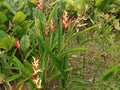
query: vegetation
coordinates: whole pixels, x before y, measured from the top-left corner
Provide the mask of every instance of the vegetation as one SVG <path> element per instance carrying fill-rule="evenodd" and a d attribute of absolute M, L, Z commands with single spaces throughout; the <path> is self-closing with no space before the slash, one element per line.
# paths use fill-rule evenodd
<path fill-rule="evenodd" d="M 120 49 L 120 4 L 120 0 L 0 0 L 0 90 L 119 90 L 120 88 L 119 83 L 120 85 L 120 57 L 119 53 Z"/>

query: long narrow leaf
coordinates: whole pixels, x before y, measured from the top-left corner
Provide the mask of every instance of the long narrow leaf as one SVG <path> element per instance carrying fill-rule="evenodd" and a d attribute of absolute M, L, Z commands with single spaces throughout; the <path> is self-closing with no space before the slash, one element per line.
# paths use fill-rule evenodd
<path fill-rule="evenodd" d="M 6 77 L 6 82 L 9 82 L 21 77 L 23 75 L 19 74 L 15 74 L 11 76 L 7 78 Z"/>
<path fill-rule="evenodd" d="M 71 90 L 76 90 L 87 89 L 90 88 L 88 89 L 93 88 L 95 89 L 97 87 L 94 86 L 82 85 L 73 84 L 72 86 L 71 84 Z"/>
<path fill-rule="evenodd" d="M 47 23 L 48 25 L 50 22 L 50 21 L 54 15 L 57 9 L 57 5 L 55 5 L 49 16 Z"/>
<path fill-rule="evenodd" d="M 38 38 L 41 43 L 41 44 L 46 51 L 49 55 L 51 59 L 50 60 L 51 63 L 61 72 L 64 79 L 66 79 L 66 75 L 65 75 L 64 71 L 60 65 L 58 61 L 58 59 L 55 55 L 49 48 L 46 42 L 39 36 Z"/>
<path fill-rule="evenodd" d="M 102 76 L 103 80 L 107 80 L 111 77 L 115 75 L 119 69 L 119 65 L 118 67 L 117 65 L 113 67 L 106 72 L 105 73 L 103 77 Z"/>
<path fill-rule="evenodd" d="M 41 40 L 41 43 L 43 47 L 47 52 L 49 55 L 51 59 L 50 62 L 61 72 L 63 77 L 64 77 L 65 80 L 66 76 L 64 72 L 64 71 L 60 65 L 58 61 L 58 59 L 54 54 L 49 48 L 47 45 L 47 43 L 39 36 L 38 38 L 40 42 Z"/>
<path fill-rule="evenodd" d="M 73 81 L 85 84 L 86 82 L 86 81 L 80 78 L 70 78 L 69 81 Z"/>
<path fill-rule="evenodd" d="M 76 33 L 75 36 L 78 35 L 82 35 L 82 34 L 87 32 L 91 30 L 96 28 L 97 26 L 98 28 L 98 25 L 94 25 L 92 26 L 87 28 L 81 31 Z"/>
<path fill-rule="evenodd" d="M 86 47 L 82 47 L 80 48 L 75 48 L 71 50 L 66 51 L 60 54 L 58 57 L 60 59 L 67 55 L 70 56 L 78 52 L 87 50 L 87 48 Z"/>
<path fill-rule="evenodd" d="M 62 26 L 60 22 L 58 32 L 58 50 L 60 50 L 62 45 Z"/>

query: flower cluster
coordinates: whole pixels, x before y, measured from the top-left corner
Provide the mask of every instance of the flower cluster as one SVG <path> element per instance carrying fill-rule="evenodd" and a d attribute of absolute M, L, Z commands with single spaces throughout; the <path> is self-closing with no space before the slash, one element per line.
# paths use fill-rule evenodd
<path fill-rule="evenodd" d="M 15 45 L 18 51 L 20 52 L 20 46 L 19 39 L 17 37 L 15 40 Z"/>
<path fill-rule="evenodd" d="M 38 72 L 42 72 L 41 68 L 40 70 L 39 67 L 39 59 L 34 57 L 33 58 L 34 61 L 32 63 L 32 67 L 34 71 L 35 72 L 29 75 L 32 77 L 32 78 L 38 89 L 40 89 L 40 90 L 44 88 L 45 87 L 41 85 L 42 80 L 40 79 L 42 78 L 39 78 Z"/>
<path fill-rule="evenodd" d="M 49 32 L 49 27 L 46 27 L 45 31 L 45 35 L 48 36 Z"/>
<path fill-rule="evenodd" d="M 72 18 L 68 18 L 70 17 L 66 14 L 68 13 L 66 11 L 65 13 L 62 17 L 62 24 L 64 28 L 64 31 L 66 31 L 71 23 L 73 19 L 73 16 Z"/>
<path fill-rule="evenodd" d="M 51 31 L 54 31 L 55 29 L 55 23 L 53 22 L 52 21 L 50 25 Z"/>
<path fill-rule="evenodd" d="M 41 10 L 42 10 L 44 5 L 44 1 L 42 0 L 38 0 L 36 6 Z"/>
<path fill-rule="evenodd" d="M 53 33 L 55 31 L 55 27 L 56 27 L 55 23 L 52 21 L 49 26 L 46 27 L 45 31 L 45 35 L 48 36 L 50 29 Z"/>
<path fill-rule="evenodd" d="M 78 15 L 78 16 L 76 20 L 75 21 L 76 29 L 78 33 L 80 31 L 78 30 L 82 27 L 86 26 L 88 24 L 84 23 L 81 23 L 81 21 L 83 21 L 87 20 L 85 17 L 79 14 Z"/>

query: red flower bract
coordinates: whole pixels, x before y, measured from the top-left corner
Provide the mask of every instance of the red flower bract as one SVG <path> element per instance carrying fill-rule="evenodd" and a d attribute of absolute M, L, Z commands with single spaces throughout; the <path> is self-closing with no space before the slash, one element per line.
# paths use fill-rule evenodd
<path fill-rule="evenodd" d="M 18 38 L 15 39 L 15 44 L 18 51 L 20 51 L 20 44 Z"/>
<path fill-rule="evenodd" d="M 53 22 L 51 22 L 50 26 L 52 31 L 56 30 L 55 29 L 55 23 Z"/>
<path fill-rule="evenodd" d="M 64 31 L 66 31 L 71 23 L 74 17 L 73 17 L 69 19 L 70 18 L 65 15 L 63 15 L 62 18 L 62 24 L 64 28 Z"/>
<path fill-rule="evenodd" d="M 44 1 L 42 0 L 38 0 L 38 1 L 36 5 L 40 10 L 42 10 L 44 5 Z"/>
<path fill-rule="evenodd" d="M 33 77 L 37 76 L 37 73 L 34 73 L 30 74 L 31 77 Z"/>
<path fill-rule="evenodd" d="M 41 68 L 40 70 L 39 67 L 39 59 L 37 57 L 33 57 L 34 61 L 32 63 L 32 67 L 34 71 L 34 72 L 29 75 L 32 77 L 32 78 L 38 89 L 41 90 L 45 87 L 41 85 L 42 80 L 40 79 L 42 78 L 39 78 L 38 72 L 42 72 Z"/>

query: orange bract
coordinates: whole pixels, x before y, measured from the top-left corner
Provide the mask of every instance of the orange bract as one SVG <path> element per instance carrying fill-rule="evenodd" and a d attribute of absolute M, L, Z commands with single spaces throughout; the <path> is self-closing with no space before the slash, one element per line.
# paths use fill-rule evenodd
<path fill-rule="evenodd" d="M 39 79 L 38 72 L 42 72 L 41 68 L 40 70 L 39 67 L 39 59 L 35 57 L 33 57 L 34 62 L 33 60 L 32 65 L 32 67 L 34 71 L 32 74 L 29 75 L 33 78 L 32 79 L 36 85 L 39 90 L 43 89 L 45 87 L 41 85 L 42 80 L 41 79 L 40 77 Z"/>
<path fill-rule="evenodd" d="M 73 16 L 70 20 L 68 16 L 67 18 L 67 15 L 63 15 L 62 18 L 62 24 L 64 28 L 64 31 L 66 31 L 71 23 L 73 18 Z"/>
<path fill-rule="evenodd" d="M 45 35 L 48 36 L 49 32 L 49 28 L 48 26 L 45 30 Z"/>
<path fill-rule="evenodd" d="M 53 22 L 51 22 L 50 27 L 53 32 L 55 29 L 55 23 Z"/>
<path fill-rule="evenodd" d="M 40 10 L 42 10 L 44 5 L 44 1 L 42 0 L 38 0 L 38 1 L 36 5 Z"/>
<path fill-rule="evenodd" d="M 15 39 L 15 44 L 18 51 L 20 51 L 20 44 L 18 38 Z"/>

